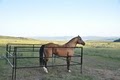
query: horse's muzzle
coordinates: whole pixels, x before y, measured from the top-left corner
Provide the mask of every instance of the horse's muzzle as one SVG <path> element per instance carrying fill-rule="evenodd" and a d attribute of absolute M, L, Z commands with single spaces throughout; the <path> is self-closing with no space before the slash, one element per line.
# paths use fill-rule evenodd
<path fill-rule="evenodd" d="M 81 44 L 83 45 L 84 46 L 85 46 L 85 42 Z"/>

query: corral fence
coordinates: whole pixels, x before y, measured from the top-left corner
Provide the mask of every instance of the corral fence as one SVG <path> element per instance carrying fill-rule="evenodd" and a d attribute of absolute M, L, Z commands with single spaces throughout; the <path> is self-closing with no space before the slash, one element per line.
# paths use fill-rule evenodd
<path fill-rule="evenodd" d="M 16 73 L 17 73 L 16 69 L 29 68 L 39 68 L 44 66 L 41 66 L 39 61 L 40 59 L 39 50 L 42 44 L 12 44 L 10 43 L 6 45 L 6 59 L 8 63 L 9 63 L 12 68 L 12 80 L 16 80 Z M 71 57 L 73 58 L 77 57 L 79 59 L 77 60 L 72 60 L 70 66 L 75 65 L 80 65 L 80 72 L 82 73 L 83 55 L 83 47 L 61 47 L 64 48 L 73 48 L 78 49 L 74 52 L 78 54 L 76 54 L 73 56 Z M 49 67 L 58 66 L 68 66 L 65 64 L 55 64 L 57 63 L 56 60 L 58 59 L 65 60 L 64 57 L 65 56 L 58 57 L 60 56 L 52 55 L 50 58 L 49 56 L 50 60 L 50 64 L 49 62 L 47 66 Z M 27 65 L 27 61 L 29 61 L 29 63 L 30 63 L 32 64 L 28 64 Z M 50 48 L 54 48 L 52 47 L 47 47 Z M 58 48 L 62 48 L 60 47 L 55 47 Z M 30 62 L 30 59 L 32 59 L 31 62 Z"/>

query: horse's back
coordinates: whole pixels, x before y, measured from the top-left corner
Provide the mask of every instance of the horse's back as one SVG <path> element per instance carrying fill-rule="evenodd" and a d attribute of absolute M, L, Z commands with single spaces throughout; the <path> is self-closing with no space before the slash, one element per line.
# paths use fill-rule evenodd
<path fill-rule="evenodd" d="M 46 49 L 48 47 L 52 47 L 50 48 L 55 47 L 59 47 L 60 45 L 53 43 L 49 43 L 45 45 Z"/>
<path fill-rule="evenodd" d="M 45 51 L 46 55 L 47 55 L 51 56 L 49 55 L 54 54 L 60 56 L 73 56 L 74 50 L 72 48 L 68 48 L 62 45 L 60 45 L 53 43 L 49 43 L 45 45 Z"/>

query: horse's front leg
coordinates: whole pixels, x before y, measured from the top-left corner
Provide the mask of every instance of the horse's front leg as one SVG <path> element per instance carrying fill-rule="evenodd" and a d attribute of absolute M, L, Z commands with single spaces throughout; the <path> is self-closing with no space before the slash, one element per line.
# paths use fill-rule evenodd
<path fill-rule="evenodd" d="M 67 68 L 68 72 L 71 72 L 70 67 L 70 65 L 71 57 L 69 56 L 68 55 L 66 59 L 67 63 Z"/>

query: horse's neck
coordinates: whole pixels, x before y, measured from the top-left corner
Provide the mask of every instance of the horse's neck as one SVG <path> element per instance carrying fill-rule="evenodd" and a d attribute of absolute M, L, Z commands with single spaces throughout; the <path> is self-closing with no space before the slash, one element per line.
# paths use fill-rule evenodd
<path fill-rule="evenodd" d="M 65 44 L 63 45 L 66 47 L 76 47 L 77 43 L 76 44 L 76 40 L 72 39 L 74 40 L 71 40 Z"/>

